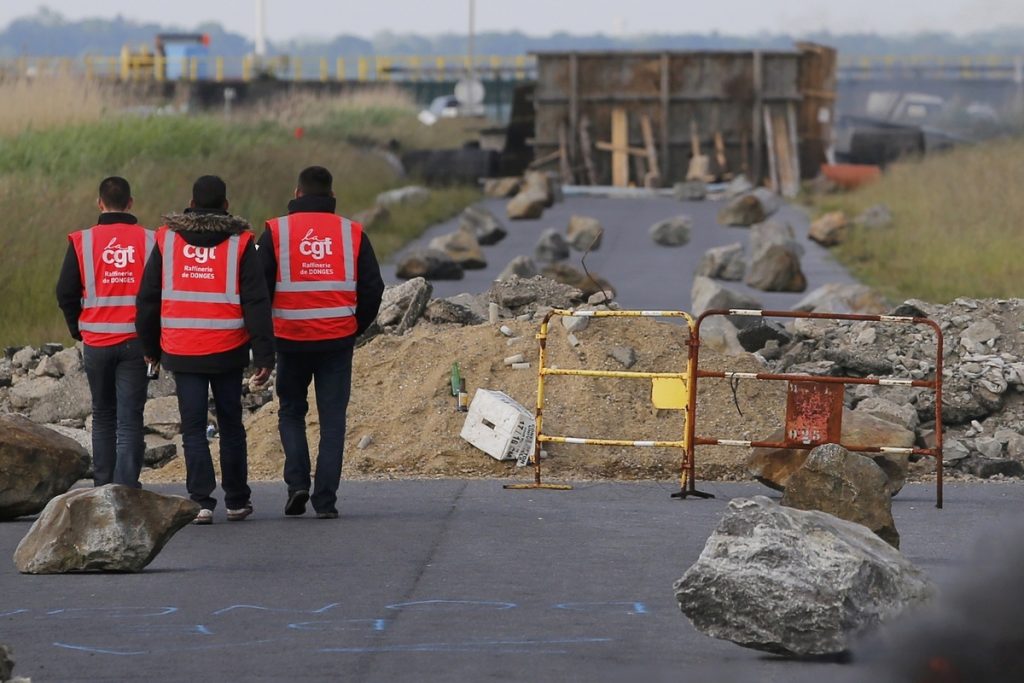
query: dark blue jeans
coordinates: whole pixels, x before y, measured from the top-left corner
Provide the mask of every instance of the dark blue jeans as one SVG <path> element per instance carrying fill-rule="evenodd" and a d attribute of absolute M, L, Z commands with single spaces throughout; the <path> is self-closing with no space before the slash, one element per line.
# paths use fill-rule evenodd
<path fill-rule="evenodd" d="M 139 475 L 143 465 L 145 448 L 143 415 L 148 382 L 141 344 L 136 338 L 116 345 L 100 347 L 85 345 L 83 352 L 84 366 L 91 392 L 93 420 L 92 439 L 94 483 L 98 486 L 112 483 L 139 488 Z"/>
<path fill-rule="evenodd" d="M 310 498 L 314 509 L 318 512 L 335 511 L 342 467 L 346 426 L 346 412 L 350 394 L 353 346 L 349 345 L 339 350 L 308 353 L 278 352 L 276 389 L 279 400 L 279 430 L 285 454 L 284 478 L 290 492 L 310 489 L 310 457 L 306 434 L 307 397 L 310 381 L 314 381 L 320 429 L 316 469 Z"/>
<path fill-rule="evenodd" d="M 230 509 L 242 509 L 250 500 L 251 491 L 247 483 L 247 450 L 246 433 L 242 421 L 241 393 L 243 371 L 239 369 L 218 374 L 174 372 L 176 390 L 181 418 L 183 447 L 186 466 L 186 486 L 191 499 L 207 509 L 215 509 L 216 501 L 211 495 L 217 486 L 209 443 L 206 435 L 209 393 L 212 389 L 219 430 L 221 475 L 226 507 Z"/>

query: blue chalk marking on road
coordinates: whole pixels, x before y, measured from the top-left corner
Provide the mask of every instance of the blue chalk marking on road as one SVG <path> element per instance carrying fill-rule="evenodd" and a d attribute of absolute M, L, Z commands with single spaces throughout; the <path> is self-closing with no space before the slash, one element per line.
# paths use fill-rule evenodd
<path fill-rule="evenodd" d="M 149 652 L 144 650 L 140 651 L 122 651 L 82 645 L 68 644 L 70 643 L 53 642 L 54 646 L 61 648 L 86 652 L 97 654 L 102 654 L 120 656 L 133 656 L 146 654 Z"/>
<path fill-rule="evenodd" d="M 437 607 L 446 608 L 444 607 L 452 608 L 453 611 L 468 607 L 485 607 L 500 610 L 512 609 L 517 607 L 516 603 L 496 601 L 462 600 L 455 600 L 435 599 L 433 600 L 426 600 L 397 603 L 386 606 L 386 609 L 393 609 L 398 610 L 424 608 L 432 609 Z"/>
<path fill-rule="evenodd" d="M 83 607 L 79 608 L 60 608 L 47 611 L 44 615 L 70 619 L 87 618 L 91 619 L 104 618 L 116 619 L 127 618 L 137 618 L 165 616 L 177 612 L 178 607 Z"/>
<path fill-rule="evenodd" d="M 118 650 L 71 643 L 53 642 L 53 646 L 66 649 L 98 654 L 121 656 L 134 656 L 152 654 L 163 654 L 193 651 L 203 651 L 223 649 L 238 647 L 248 647 L 286 640 L 281 638 L 274 638 L 228 643 L 219 643 L 203 645 L 163 648 L 147 650 Z"/>
<path fill-rule="evenodd" d="M 519 652 L 539 652 L 538 648 L 546 648 L 550 646 L 592 644 L 612 642 L 612 638 L 588 637 L 578 638 L 472 641 L 449 643 L 424 643 L 382 646 L 321 648 L 317 652 L 346 654 L 416 652 L 433 653 L 496 651 Z M 547 652 L 562 653 L 566 650 L 547 650 Z"/>
<path fill-rule="evenodd" d="M 262 611 L 279 612 L 287 612 L 307 614 L 322 614 L 338 606 L 341 603 L 330 603 L 318 609 L 310 610 L 304 610 L 289 608 L 275 608 L 258 605 L 242 604 L 229 606 L 210 613 L 214 616 L 218 616 L 222 614 L 236 610 L 247 609 Z"/>
<path fill-rule="evenodd" d="M 13 616 L 18 614 L 30 612 L 28 611 L 30 610 L 22 608 L 23 609 L 17 609 L 9 610 L 5 612 L 0 612 L 0 618 L 4 617 Z"/>
<path fill-rule="evenodd" d="M 330 620 L 299 622 L 288 624 L 289 629 L 304 631 L 346 631 L 363 630 L 356 625 L 369 625 L 370 629 L 376 632 L 381 632 L 385 631 L 390 620 L 386 619 L 378 618 L 376 619 L 352 619 Z"/>
<path fill-rule="evenodd" d="M 635 615 L 649 614 L 645 603 L 637 601 L 612 601 L 610 602 L 578 602 L 560 603 L 553 606 L 554 609 L 560 609 L 574 611 L 596 611 L 603 608 L 612 607 L 619 609 L 624 606 L 629 606 L 630 610 L 625 613 Z"/>
<path fill-rule="evenodd" d="M 151 624 L 131 625 L 131 633 L 153 635 L 181 633 L 187 635 L 193 634 L 204 635 L 213 635 L 213 633 L 209 628 L 202 624 L 169 624 L 165 623 Z M 126 623 L 125 627 L 130 628 Z"/>

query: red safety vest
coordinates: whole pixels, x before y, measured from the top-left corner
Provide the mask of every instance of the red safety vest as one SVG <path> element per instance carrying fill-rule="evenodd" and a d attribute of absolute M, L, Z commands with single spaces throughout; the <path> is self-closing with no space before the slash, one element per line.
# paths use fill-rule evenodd
<path fill-rule="evenodd" d="M 266 222 L 272 237 L 274 253 L 278 266 L 273 305 L 274 334 L 279 338 L 304 341 L 327 340 L 353 336 L 358 329 L 355 314 L 357 299 L 356 289 L 358 256 L 362 237 L 361 224 L 331 213 L 302 212 L 276 218 Z"/>
<path fill-rule="evenodd" d="M 135 322 L 136 314 L 135 301 L 140 287 L 146 259 L 153 247 L 154 232 L 135 224 L 117 223 L 96 225 L 91 228 L 72 233 L 69 237 L 77 256 L 83 287 L 82 310 L 79 320 L 79 327 L 85 344 L 98 347 L 111 346 L 136 337 Z"/>
<path fill-rule="evenodd" d="M 214 247 L 195 247 L 165 225 L 158 229 L 156 239 L 162 258 L 161 349 L 169 354 L 189 356 L 207 355 L 233 350 L 246 343 L 250 337 L 245 327 L 239 292 L 240 267 L 243 253 L 252 239 L 252 233 L 247 231 L 230 237 Z"/>

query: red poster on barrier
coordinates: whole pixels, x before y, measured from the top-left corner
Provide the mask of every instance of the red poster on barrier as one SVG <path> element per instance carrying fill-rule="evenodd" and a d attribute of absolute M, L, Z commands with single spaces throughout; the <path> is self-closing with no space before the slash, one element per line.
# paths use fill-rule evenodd
<path fill-rule="evenodd" d="M 785 436 L 785 442 L 790 445 L 816 445 L 840 442 L 845 387 L 840 384 L 829 384 L 812 381 L 790 381 L 788 385 Z"/>

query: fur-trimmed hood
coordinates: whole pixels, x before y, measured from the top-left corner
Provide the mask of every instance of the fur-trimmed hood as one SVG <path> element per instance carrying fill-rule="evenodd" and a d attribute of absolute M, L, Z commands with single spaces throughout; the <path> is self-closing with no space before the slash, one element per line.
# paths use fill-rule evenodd
<path fill-rule="evenodd" d="M 251 225 L 243 218 L 225 213 L 187 211 L 183 213 L 171 213 L 161 217 L 171 231 L 182 232 L 207 233 L 221 233 L 229 235 L 239 234 L 251 229 Z"/>

